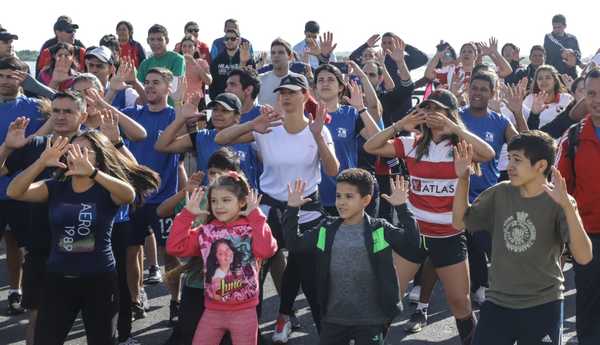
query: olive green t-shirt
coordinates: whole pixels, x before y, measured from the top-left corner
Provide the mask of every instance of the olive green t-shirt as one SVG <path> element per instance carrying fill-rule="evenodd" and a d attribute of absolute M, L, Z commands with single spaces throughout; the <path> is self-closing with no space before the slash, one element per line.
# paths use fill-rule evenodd
<path fill-rule="evenodd" d="M 562 208 L 545 193 L 531 198 L 522 198 L 518 187 L 514 187 L 507 181 L 498 184 L 483 192 L 467 210 L 464 219 L 467 231 L 485 230 L 491 232 L 492 244 L 492 262 L 489 274 L 490 287 L 486 292 L 486 298 L 499 306 L 516 309 L 528 308 L 563 299 L 564 279 L 559 258 L 569 238 L 567 222 Z"/>

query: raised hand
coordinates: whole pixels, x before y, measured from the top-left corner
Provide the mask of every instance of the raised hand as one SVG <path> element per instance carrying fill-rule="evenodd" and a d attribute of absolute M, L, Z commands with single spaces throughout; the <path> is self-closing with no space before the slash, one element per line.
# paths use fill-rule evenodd
<path fill-rule="evenodd" d="M 368 47 L 376 47 L 378 42 L 381 38 L 382 37 L 378 34 L 373 34 L 366 42 Z"/>
<path fill-rule="evenodd" d="M 431 128 L 442 128 L 442 132 L 446 134 L 456 134 L 460 129 L 460 127 L 444 114 L 440 112 L 434 112 L 432 113 L 428 113 L 426 119 L 426 124 Z"/>
<path fill-rule="evenodd" d="M 552 167 L 552 184 L 545 184 L 544 188 L 547 194 L 559 205 L 564 208 L 569 207 L 571 203 L 567 189 L 566 182 L 559 171 L 556 167 Z"/>
<path fill-rule="evenodd" d="M 464 178 L 470 176 L 473 172 L 472 164 L 473 160 L 473 149 L 472 145 L 463 140 L 456 145 L 453 149 L 454 155 L 454 161 L 455 171 L 456 175 L 460 178 Z"/>
<path fill-rule="evenodd" d="M 132 66 L 127 59 L 123 59 L 121 62 L 117 71 L 110 80 L 110 88 L 114 91 L 119 91 L 127 88 L 127 83 Z"/>
<path fill-rule="evenodd" d="M 195 188 L 191 193 L 186 191 L 186 203 L 185 208 L 191 213 L 197 216 L 202 214 L 207 212 L 201 208 L 200 204 L 204 198 L 205 192 L 203 188 Z"/>
<path fill-rule="evenodd" d="M 89 151 L 86 147 L 82 148 L 79 144 L 72 144 L 69 148 L 67 158 L 68 171 L 65 174 L 65 176 L 89 176 L 93 173 L 95 168 L 90 161 L 89 156 Z"/>
<path fill-rule="evenodd" d="M 405 48 L 406 46 L 404 41 L 400 38 L 396 36 L 395 36 L 392 42 L 392 49 L 390 50 L 386 50 L 386 54 L 391 56 L 390 57 L 395 61 L 403 61 L 405 58 Z"/>
<path fill-rule="evenodd" d="M 28 73 L 23 71 L 17 70 L 8 70 L 11 78 L 15 79 L 17 80 L 19 85 L 21 85 L 29 75 Z"/>
<path fill-rule="evenodd" d="M 413 111 L 400 120 L 393 124 L 394 128 L 398 130 L 411 132 L 415 133 L 419 132 L 418 128 L 420 124 L 425 124 L 427 116 L 423 109 L 419 108 L 415 108 Z"/>
<path fill-rule="evenodd" d="M 206 116 L 204 112 L 198 112 L 198 105 L 201 99 L 201 95 L 200 92 L 194 92 L 187 97 L 182 105 L 176 113 L 176 116 L 184 119 L 186 123 L 191 122 L 196 122 L 202 118 Z"/>
<path fill-rule="evenodd" d="M 409 186 L 408 181 L 405 181 L 403 176 L 397 174 L 395 179 L 390 179 L 390 186 L 391 194 L 389 195 L 385 194 L 381 194 L 381 197 L 385 199 L 389 203 L 393 206 L 399 206 L 406 203 L 408 199 L 409 190 Z"/>
<path fill-rule="evenodd" d="M 540 91 L 540 92 L 534 95 L 533 96 L 533 101 L 532 105 L 531 110 L 532 113 L 539 114 L 548 108 L 549 104 L 544 104 L 548 94 L 546 91 Z"/>
<path fill-rule="evenodd" d="M 499 90 L 495 90 L 494 95 L 489 101 L 488 106 L 490 109 L 497 113 L 500 113 L 501 109 L 500 111 L 502 101 Z"/>
<path fill-rule="evenodd" d="M 522 104 L 526 94 L 526 88 L 521 87 L 520 83 L 517 85 L 507 86 L 507 91 L 504 99 L 503 100 L 511 111 L 514 113 L 522 112 Z"/>
<path fill-rule="evenodd" d="M 24 147 L 28 141 L 25 135 L 26 129 L 30 121 L 30 119 L 26 117 L 19 117 L 9 124 L 8 130 L 5 137 L 4 144 L 6 148 L 14 150 Z"/>
<path fill-rule="evenodd" d="M 327 107 L 324 102 L 320 102 L 317 106 L 316 114 L 312 115 L 312 119 L 311 119 L 309 124 L 309 128 L 314 137 L 322 136 L 322 131 L 327 113 Z"/>
<path fill-rule="evenodd" d="M 346 102 L 351 105 L 358 110 L 362 110 L 365 106 L 363 98 L 363 94 L 361 88 L 355 81 L 351 80 L 349 84 L 350 95 L 352 95 L 350 97 L 346 96 L 343 97 Z"/>
<path fill-rule="evenodd" d="M 239 48 L 240 52 L 240 61 L 242 65 L 245 65 L 249 62 L 251 58 L 250 49 L 250 43 L 246 41 L 241 43 Z"/>
<path fill-rule="evenodd" d="M 309 198 L 304 198 L 303 194 L 307 183 L 299 178 L 292 183 L 288 183 L 288 201 L 287 203 L 288 207 L 301 207 L 307 203 L 313 201 Z"/>
<path fill-rule="evenodd" d="M 571 67 L 575 67 L 577 64 L 577 57 L 575 51 L 571 49 L 565 49 L 561 51 L 561 57 L 563 61 L 567 66 Z"/>
<path fill-rule="evenodd" d="M 263 134 L 271 132 L 273 130 L 270 128 L 282 125 L 282 121 L 283 117 L 280 113 L 276 112 L 272 107 L 267 105 L 261 106 L 260 115 L 253 120 L 252 125 L 253 131 Z"/>
<path fill-rule="evenodd" d="M 246 198 L 246 207 L 242 212 L 241 210 L 240 215 L 245 216 L 247 216 L 259 206 L 261 201 L 262 195 L 258 194 L 257 190 L 253 189 L 249 190 L 249 194 Z"/>
<path fill-rule="evenodd" d="M 66 58 L 58 58 L 56 61 L 53 71 L 52 76 L 52 81 L 59 83 L 69 79 L 70 78 L 69 73 L 71 65 L 71 61 Z"/>
<path fill-rule="evenodd" d="M 321 49 L 316 40 L 312 38 L 308 38 L 306 41 L 306 47 L 305 54 L 303 55 L 308 55 L 319 56 L 321 53 Z"/>
<path fill-rule="evenodd" d="M 185 187 L 185 189 L 188 193 L 192 193 L 195 189 L 201 187 L 205 174 L 203 171 L 199 170 L 190 175 L 188 179 L 188 181 Z"/>
<path fill-rule="evenodd" d="M 47 167 L 56 167 L 65 169 L 68 167 L 60 161 L 64 154 L 68 151 L 69 147 L 69 138 L 59 136 L 53 141 L 48 139 L 47 144 L 45 149 L 40 156 L 39 160 Z"/>
<path fill-rule="evenodd" d="M 177 103 L 181 102 L 182 101 L 184 96 L 187 92 L 188 85 L 187 84 L 187 78 L 184 77 L 186 76 L 180 76 L 178 77 L 177 90 L 171 90 L 171 98 Z"/>
<path fill-rule="evenodd" d="M 331 55 L 331 54 L 337 46 L 337 43 L 333 44 L 333 33 L 329 32 L 325 32 L 320 38 L 320 45 L 321 55 L 326 57 Z"/>
<path fill-rule="evenodd" d="M 87 106 L 92 106 L 97 109 L 99 110 L 107 108 L 111 107 L 110 106 L 95 88 L 89 88 L 84 91 L 85 100 L 86 99 Z"/>
<path fill-rule="evenodd" d="M 100 111 L 100 131 L 114 144 L 118 143 L 121 137 L 118 122 L 119 118 L 117 113 L 115 113 L 109 109 L 105 109 Z"/>

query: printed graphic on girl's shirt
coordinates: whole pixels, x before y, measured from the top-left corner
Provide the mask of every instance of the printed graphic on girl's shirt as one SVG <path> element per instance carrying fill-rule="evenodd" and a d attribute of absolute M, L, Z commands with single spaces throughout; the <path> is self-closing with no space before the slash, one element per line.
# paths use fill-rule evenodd
<path fill-rule="evenodd" d="M 60 207 L 56 208 L 55 212 L 60 213 L 57 218 L 60 219 L 71 219 L 75 220 L 74 224 L 64 224 L 62 234 L 59 235 L 58 246 L 60 252 L 75 253 L 80 253 L 93 252 L 95 248 L 95 234 L 93 230 L 97 219 L 96 205 L 92 203 L 84 203 L 76 204 L 62 203 Z"/>
<path fill-rule="evenodd" d="M 256 266 L 254 258 L 252 254 L 251 236 L 228 236 L 226 229 L 221 238 L 213 242 L 210 247 L 205 247 L 202 249 L 205 260 L 205 290 L 209 298 L 213 300 L 228 303 L 242 303 L 255 297 L 257 290 L 258 292 L 256 277 Z"/>

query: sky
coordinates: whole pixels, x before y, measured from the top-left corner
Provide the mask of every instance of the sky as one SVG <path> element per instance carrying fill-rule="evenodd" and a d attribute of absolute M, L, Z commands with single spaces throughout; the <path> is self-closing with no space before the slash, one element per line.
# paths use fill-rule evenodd
<path fill-rule="evenodd" d="M 551 19 L 554 14 L 561 13 L 567 17 L 567 31 L 577 36 L 584 57 L 592 56 L 600 47 L 597 30 L 591 29 L 597 17 L 589 1 L 574 0 L 570 2 L 549 0 L 542 2 L 522 0 L 476 1 L 455 0 L 451 1 L 354 1 L 303 0 L 299 1 L 271 0 L 246 1 L 236 0 L 201 1 L 179 0 L 118 1 L 114 0 L 94 1 L 41 1 L 21 0 L 18 7 L 28 9 L 26 18 L 21 10 L 13 16 L 5 8 L 0 15 L 0 24 L 21 38 L 15 42 L 15 50 L 31 49 L 38 50 L 46 39 L 53 37 L 52 27 L 57 17 L 64 14 L 71 16 L 80 27 L 76 35 L 87 46 L 97 44 L 102 35 L 115 32 L 115 24 L 121 20 L 128 20 L 134 25 L 134 38 L 148 48 L 145 41 L 147 30 L 154 23 L 164 24 L 169 32 L 171 49 L 183 36 L 183 25 L 192 19 L 200 24 L 200 39 L 210 45 L 214 39 L 223 35 L 223 23 L 226 18 L 238 18 L 242 36 L 250 39 L 256 51 L 268 50 L 270 42 L 277 37 L 282 37 L 293 45 L 303 39 L 304 22 L 315 19 L 321 26 L 321 32 L 332 31 L 338 46 L 335 52 L 349 52 L 367 40 L 372 34 L 393 31 L 408 43 L 432 55 L 440 39 L 450 42 L 457 50 L 463 42 L 487 40 L 492 34 L 499 39 L 500 47 L 507 42 L 512 42 L 521 48 L 521 55 L 528 55 L 529 48 L 535 44 L 543 44 L 543 36 L 551 30 Z"/>

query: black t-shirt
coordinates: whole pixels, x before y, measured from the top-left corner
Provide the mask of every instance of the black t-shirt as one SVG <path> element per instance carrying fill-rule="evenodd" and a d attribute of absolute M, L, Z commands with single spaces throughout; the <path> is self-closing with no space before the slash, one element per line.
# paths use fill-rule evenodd
<path fill-rule="evenodd" d="M 77 193 L 73 191 L 71 179 L 65 181 L 50 180 L 46 182 L 49 194 L 48 201 L 50 225 L 52 233 L 52 245 L 48 262 L 48 271 L 69 274 L 77 274 L 111 272 L 115 270 L 115 261 L 111 246 L 111 234 L 114 220 L 119 208 L 112 200 L 109 192 L 97 182 L 85 192 Z"/>
<path fill-rule="evenodd" d="M 23 211 L 23 216 L 26 216 L 27 226 L 23 231 L 23 236 L 19 237 L 23 239 L 23 244 L 29 253 L 48 254 L 50 250 L 50 227 L 48 217 L 48 203 L 27 203 L 27 209 Z M 31 165 L 40 157 L 46 146 L 49 137 L 43 136 L 36 136 L 24 147 L 13 152 L 8 158 L 6 162 L 6 166 L 9 175 L 16 175 Z M 55 169 L 45 169 L 35 181 L 50 179 Z"/>

